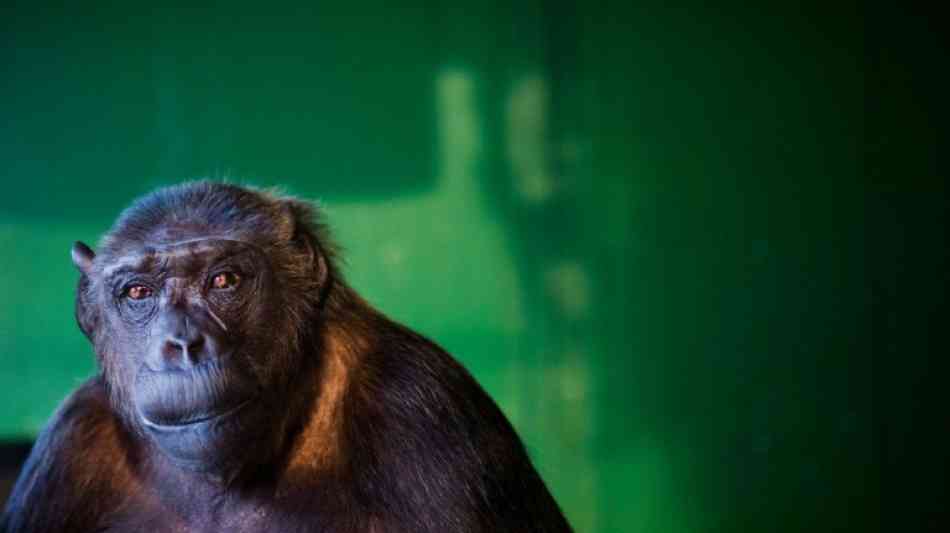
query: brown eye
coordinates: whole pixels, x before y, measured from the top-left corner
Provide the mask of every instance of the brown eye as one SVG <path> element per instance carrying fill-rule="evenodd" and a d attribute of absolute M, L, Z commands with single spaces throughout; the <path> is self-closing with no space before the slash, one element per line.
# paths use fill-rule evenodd
<path fill-rule="evenodd" d="M 152 295 L 152 290 L 146 286 L 138 285 L 134 285 L 127 290 L 126 296 L 134 300 L 140 300 L 148 298 Z"/>
<path fill-rule="evenodd" d="M 234 288 L 240 283 L 240 277 L 236 274 L 232 272 L 221 272 L 214 276 L 212 280 L 212 287 L 215 289 L 229 289 Z"/>

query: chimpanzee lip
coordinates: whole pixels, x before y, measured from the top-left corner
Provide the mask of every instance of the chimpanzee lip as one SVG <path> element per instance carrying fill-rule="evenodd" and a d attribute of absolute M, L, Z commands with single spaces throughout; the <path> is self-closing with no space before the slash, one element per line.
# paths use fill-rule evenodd
<path fill-rule="evenodd" d="M 186 429 L 221 421 L 232 416 L 249 404 L 255 399 L 253 397 L 245 400 L 232 407 L 225 410 L 219 413 L 212 413 L 208 415 L 197 418 L 184 420 L 180 422 L 171 423 L 157 422 L 148 419 L 144 414 L 140 413 L 140 416 L 145 426 L 151 430 L 164 431 L 173 431 Z"/>
<path fill-rule="evenodd" d="M 183 371 L 152 371 L 143 365 L 136 377 L 133 402 L 143 425 L 150 429 L 172 430 L 186 428 L 199 428 L 203 425 L 219 425 L 218 421 L 229 417 L 252 401 L 260 394 L 255 384 L 236 364 L 222 364 L 220 360 L 214 360 Z"/>

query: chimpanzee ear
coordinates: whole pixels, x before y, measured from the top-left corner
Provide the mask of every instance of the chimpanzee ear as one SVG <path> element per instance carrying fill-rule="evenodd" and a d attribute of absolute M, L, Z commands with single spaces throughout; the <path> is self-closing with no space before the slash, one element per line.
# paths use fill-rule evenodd
<path fill-rule="evenodd" d="M 85 275 L 89 275 L 92 269 L 92 264 L 95 254 L 92 249 L 80 241 L 76 241 L 73 245 L 71 251 L 72 262 L 81 273 Z"/>
<path fill-rule="evenodd" d="M 314 228 L 314 214 L 313 209 L 309 204 L 293 199 L 282 199 L 281 204 L 284 225 L 281 230 L 282 237 L 288 240 L 309 258 L 309 266 L 316 278 L 321 289 L 325 287 L 329 274 L 328 262 L 325 249 L 321 244 Z"/>
<path fill-rule="evenodd" d="M 93 305 L 89 305 L 88 301 L 89 297 L 88 293 L 92 268 L 92 264 L 95 254 L 88 246 L 81 242 L 76 241 L 71 250 L 71 255 L 73 263 L 80 272 L 80 278 L 78 282 L 75 307 L 75 316 L 80 329 L 92 341 L 92 335 L 97 323 L 97 314 Z"/>

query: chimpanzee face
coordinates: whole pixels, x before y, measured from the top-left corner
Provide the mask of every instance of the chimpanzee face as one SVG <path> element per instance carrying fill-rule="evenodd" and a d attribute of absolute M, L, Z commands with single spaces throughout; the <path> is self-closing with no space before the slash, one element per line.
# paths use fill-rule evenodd
<path fill-rule="evenodd" d="M 264 251 L 253 243 L 217 238 L 190 238 L 183 241 L 152 244 L 126 252 L 102 265 L 101 271 L 90 273 L 98 278 L 101 334 L 94 336 L 111 385 L 122 389 L 129 416 L 175 461 L 200 467 L 210 466 L 242 440 L 235 435 L 248 434 L 262 414 L 262 393 L 273 385 L 274 376 L 266 359 L 277 348 L 261 325 L 271 323 L 278 313 L 279 300 L 272 270 Z"/>
<path fill-rule="evenodd" d="M 298 394 L 287 395 L 290 385 L 310 375 L 301 369 L 319 358 L 318 348 L 305 342 L 316 322 L 331 270 L 314 231 L 312 209 L 304 203 L 230 185 L 201 182 L 163 189 L 145 197 L 126 209 L 102 241 L 98 255 L 82 242 L 73 245 L 72 260 L 80 272 L 75 314 L 80 328 L 92 342 L 114 408 L 131 431 L 149 438 L 167 456 L 178 464 L 223 475 L 247 462 L 249 456 L 265 458 L 277 452 L 295 421 L 304 415 L 308 389 L 297 382 Z"/>

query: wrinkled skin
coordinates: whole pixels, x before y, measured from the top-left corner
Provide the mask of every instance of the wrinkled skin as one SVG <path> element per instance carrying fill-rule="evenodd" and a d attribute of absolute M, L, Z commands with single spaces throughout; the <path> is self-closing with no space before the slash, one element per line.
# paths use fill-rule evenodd
<path fill-rule="evenodd" d="M 242 449 L 230 449 L 257 429 L 266 428 L 266 416 L 260 396 L 269 387 L 267 375 L 256 372 L 253 359 L 247 350 L 270 351 L 241 334 L 252 329 L 248 323 L 275 312 L 266 297 L 256 304 L 260 296 L 273 292 L 273 274 L 262 251 L 252 244 L 234 240 L 193 238 L 187 240 L 161 244 L 146 254 L 134 256 L 112 266 L 104 283 L 116 297 L 122 332 L 143 339 L 135 347 L 141 350 L 125 361 L 132 366 L 124 370 L 133 384 L 130 397 L 135 419 L 164 453 L 181 465 L 200 470 L 212 470 L 233 463 L 230 459 Z"/>
<path fill-rule="evenodd" d="M 155 191 L 125 211 L 96 251 L 77 242 L 71 257 L 80 274 L 76 305 L 77 323 L 94 347 L 100 371 L 65 400 L 37 441 L 9 500 L 0 525 L 4 532 L 121 531 L 346 531 L 570 531 L 569 526 L 530 462 L 510 423 L 469 374 L 437 345 L 378 313 L 345 284 L 336 268 L 334 248 L 311 206 L 294 199 L 229 185 L 200 182 Z"/>

